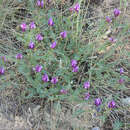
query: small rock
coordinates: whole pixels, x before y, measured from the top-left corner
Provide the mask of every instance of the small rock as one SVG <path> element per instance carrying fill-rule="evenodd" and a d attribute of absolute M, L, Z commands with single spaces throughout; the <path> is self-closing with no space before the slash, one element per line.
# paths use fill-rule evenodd
<path fill-rule="evenodd" d="M 129 105 L 130 105 L 130 97 L 126 98 L 123 98 L 122 101 L 124 104 Z"/>
<path fill-rule="evenodd" d="M 92 130 L 100 130 L 100 128 L 99 127 L 96 127 L 92 128 Z"/>
<path fill-rule="evenodd" d="M 41 107 L 42 106 L 38 105 L 34 108 L 33 109 L 33 114 L 36 115 L 38 114 L 39 110 Z"/>

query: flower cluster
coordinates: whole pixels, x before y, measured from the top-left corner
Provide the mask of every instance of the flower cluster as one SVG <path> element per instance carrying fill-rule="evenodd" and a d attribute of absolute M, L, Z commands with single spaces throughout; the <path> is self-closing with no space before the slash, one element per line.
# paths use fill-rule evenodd
<path fill-rule="evenodd" d="M 76 60 L 73 59 L 71 60 L 72 72 L 78 72 L 79 68 L 77 65 L 78 64 Z"/>
<path fill-rule="evenodd" d="M 41 72 L 43 67 L 41 66 L 43 65 L 37 65 L 33 68 L 33 72 L 34 71 L 38 73 Z M 46 74 L 44 74 L 41 79 L 42 79 L 43 82 L 49 82 L 50 81 L 48 75 Z M 52 84 L 56 84 L 58 81 L 58 77 L 52 77 L 51 82 Z"/>
<path fill-rule="evenodd" d="M 61 38 L 63 38 L 63 39 L 67 37 L 67 31 L 62 32 L 60 34 Z"/>
<path fill-rule="evenodd" d="M 0 75 L 2 75 L 6 72 L 5 71 L 4 67 L 0 67 Z"/>
<path fill-rule="evenodd" d="M 35 68 L 32 69 L 37 72 L 41 72 L 41 71 L 43 67 L 40 65 L 36 65 Z"/>
<path fill-rule="evenodd" d="M 0 75 L 3 75 L 5 72 L 5 70 L 3 66 L 0 66 Z M 1 56 L 0 58 L 2 58 L 0 60 L 4 62 L 6 62 L 6 57 L 5 56 Z"/>
<path fill-rule="evenodd" d="M 23 32 L 25 32 L 27 30 L 27 26 L 25 22 L 23 22 L 20 26 Z"/>
<path fill-rule="evenodd" d="M 120 15 L 121 11 L 119 9 L 115 8 L 114 11 L 114 16 L 116 17 Z"/>
<path fill-rule="evenodd" d="M 90 83 L 91 82 L 87 81 L 84 83 L 84 88 L 86 89 L 90 88 Z"/>
<path fill-rule="evenodd" d="M 27 29 L 27 24 L 24 22 L 20 25 L 22 32 L 25 32 Z M 29 25 L 30 30 L 31 29 L 35 29 L 36 27 L 36 25 L 33 20 Z"/>
<path fill-rule="evenodd" d="M 32 21 L 29 26 L 31 30 L 32 29 L 35 29 L 36 27 L 36 23 L 35 25 L 34 21 Z"/>
<path fill-rule="evenodd" d="M 121 76 L 124 72 L 124 69 L 122 68 L 120 68 L 120 74 Z"/>
<path fill-rule="evenodd" d="M 56 77 L 52 77 L 51 82 L 51 83 L 56 84 L 58 82 L 58 78 Z"/>
<path fill-rule="evenodd" d="M 113 100 L 109 102 L 108 105 L 109 108 L 115 108 L 116 106 L 116 104 L 114 100 Z"/>
<path fill-rule="evenodd" d="M 43 36 L 41 34 L 37 34 L 36 36 L 36 40 L 39 42 L 43 40 Z"/>
<path fill-rule="evenodd" d="M 102 104 L 102 100 L 100 98 L 96 98 L 94 102 L 94 103 L 97 107 L 101 105 Z M 113 100 L 109 102 L 108 103 L 108 107 L 111 108 L 115 108 L 116 106 L 116 104 L 114 100 Z M 90 87 L 90 83 L 91 82 L 88 81 L 84 82 L 84 87 L 85 89 L 89 89 Z M 85 94 L 84 99 L 87 100 L 89 99 L 90 95 L 90 93 L 88 92 L 86 93 Z"/>
<path fill-rule="evenodd" d="M 111 37 L 109 39 L 111 43 L 115 43 L 117 40 Z"/>
<path fill-rule="evenodd" d="M 74 11 L 78 13 L 80 9 L 80 4 L 78 3 L 76 4 L 75 5 L 75 6 L 69 9 L 72 13 Z"/>
<path fill-rule="evenodd" d="M 67 94 L 67 90 L 63 89 L 61 89 L 60 92 L 62 94 Z"/>
<path fill-rule="evenodd" d="M 121 11 L 119 9 L 115 8 L 113 13 L 114 15 L 114 17 L 116 17 L 120 15 Z M 112 21 L 112 17 L 111 19 L 108 15 L 106 18 L 106 22 L 111 23 Z"/>
<path fill-rule="evenodd" d="M 32 40 L 29 44 L 29 48 L 32 49 L 35 47 L 34 41 L 33 43 Z"/>
<path fill-rule="evenodd" d="M 42 77 L 42 81 L 45 82 L 49 82 L 49 78 L 47 74 L 44 74 Z"/>
<path fill-rule="evenodd" d="M 47 74 L 46 73 L 41 77 L 43 78 L 41 78 L 43 82 L 49 82 L 49 80 L 52 84 L 56 84 L 58 81 L 58 77 L 52 77 L 50 81 L 49 78 Z M 37 66 L 33 67 L 33 71 L 35 71 L 37 73 L 41 72 L 43 68 L 42 65 L 38 65 L 40 64 L 36 65 Z M 39 42 L 41 42 L 43 39 L 43 35 L 40 33 L 36 35 L 35 39 Z M 24 21 L 20 26 L 22 31 L 25 32 L 27 29 L 27 25 Z M 63 39 L 65 39 L 67 36 L 67 31 L 64 31 L 60 33 L 60 37 Z M 29 24 L 29 28 L 31 29 L 35 29 L 36 27 L 36 25 L 34 21 L 33 21 Z M 54 22 L 51 16 L 48 21 L 48 26 L 54 26 Z M 35 43 L 32 41 L 30 41 L 29 46 L 28 44 L 29 49 L 34 49 L 35 47 Z M 37 6 L 41 7 L 42 9 L 43 7 L 43 1 L 37 0 Z M 51 43 L 50 48 L 54 49 L 56 47 L 57 43 L 56 41 L 55 41 Z M 16 59 L 22 59 L 23 57 L 21 53 L 20 53 L 16 55 Z M 60 93 L 65 94 L 67 94 L 67 90 L 63 89 L 61 89 Z M 74 71 L 76 71 L 76 67 L 75 66 Z"/>
<path fill-rule="evenodd" d="M 47 73 L 44 73 L 41 77 L 42 84 L 43 83 L 52 83 L 53 85 L 57 84 L 59 80 L 58 76 L 53 77 L 53 75 L 50 80 L 49 77 Z M 39 43 L 44 39 L 43 34 L 39 32 L 39 33 L 35 35 L 35 42 L 31 41 L 30 42 L 28 46 L 29 49 L 34 49 L 37 42 Z M 92 82 L 88 81 L 85 81 L 83 85 L 83 87 L 86 92 L 87 89 L 88 93 L 87 91 L 84 95 L 84 99 L 87 100 L 90 98 L 90 94 L 88 90 L 89 90 L 90 86 L 91 86 L 90 83 Z M 72 72 L 78 72 L 79 70 L 78 61 L 74 59 L 73 58 L 70 62 L 72 68 Z M 38 74 L 39 73 L 43 70 L 43 66 L 39 63 L 34 67 L 32 68 L 34 72 L 34 73 Z M 76 11 L 74 12 L 78 13 L 80 9 L 80 4 L 77 3 L 73 8 L 70 8 L 70 11 Z M 96 106 L 97 107 L 101 105 L 103 101 L 102 99 L 98 97 L 94 101 L 94 103 Z M 62 40 L 66 38 L 68 34 L 68 32 L 66 31 L 61 31 L 59 35 Z M 111 108 L 115 108 L 116 106 L 116 102 L 113 100 L 112 100 L 108 102 L 108 107 Z M 48 21 L 48 27 L 49 25 L 51 29 L 53 25 L 55 28 L 55 25 L 52 17 L 50 17 Z M 24 22 L 20 25 L 22 32 L 25 32 L 27 29 L 27 24 Z M 43 0 L 37 0 L 37 6 L 43 8 L 44 4 Z M 32 21 L 29 25 L 30 30 L 36 28 L 36 25 L 34 21 Z M 50 48 L 54 49 L 57 45 L 57 41 L 54 41 L 54 39 L 50 46 Z M 16 56 L 16 59 L 19 60 L 23 59 L 23 55 L 20 53 L 19 52 Z M 114 12 L 114 16 L 116 17 L 120 15 L 120 11 L 117 9 L 115 9 Z M 61 94 L 66 94 L 69 92 L 65 89 L 63 87 L 60 91 Z M 0 75 L 4 74 L 5 72 L 5 71 L 4 67 L 0 67 Z M 107 15 L 106 20 L 109 23 L 113 22 L 112 21 L 112 19 L 108 16 Z M 117 41 L 115 39 L 111 37 L 111 38 L 108 39 L 113 43 Z M 120 68 L 120 74 L 121 76 L 124 72 L 124 69 L 122 68 Z M 125 81 L 121 78 L 119 81 L 120 85 L 121 84 Z M 4 61 L 6 60 L 3 57 Z"/>
<path fill-rule="evenodd" d="M 120 10 L 115 8 L 113 13 L 115 18 L 120 15 L 121 11 Z M 112 37 L 111 37 L 109 38 L 108 38 L 111 43 L 116 43 L 117 39 L 116 39 Z M 106 22 L 108 23 L 112 23 L 112 18 L 108 16 L 106 18 Z"/>
<path fill-rule="evenodd" d="M 53 26 L 54 24 L 53 19 L 51 18 L 49 18 L 48 23 L 49 26 Z"/>
<path fill-rule="evenodd" d="M 95 101 L 95 105 L 97 106 L 101 105 L 101 99 L 100 98 L 96 98 Z"/>
<path fill-rule="evenodd" d="M 55 40 L 50 46 L 50 48 L 54 49 L 55 48 L 57 43 L 56 42 Z"/>
<path fill-rule="evenodd" d="M 121 77 L 119 80 L 119 84 L 123 84 L 124 83 L 124 79 Z M 120 68 L 120 74 L 121 76 L 124 72 L 124 69 L 122 68 Z"/>
<path fill-rule="evenodd" d="M 115 108 L 116 106 L 116 104 L 114 100 L 112 100 L 108 102 L 108 107 L 111 108 Z M 95 104 L 97 107 L 101 105 L 102 103 L 101 99 L 100 98 L 96 98 L 94 104 L 95 102 Z"/>
<path fill-rule="evenodd" d="M 37 0 L 36 5 L 39 7 L 43 8 L 44 4 L 44 1 L 42 0 Z"/>
<path fill-rule="evenodd" d="M 82 86 L 86 89 L 89 89 L 90 87 L 90 83 L 91 82 L 87 81 L 83 83 L 85 84 Z M 87 100 L 88 100 L 90 96 L 89 92 L 88 92 L 84 94 L 86 95 L 85 96 L 84 99 Z"/>
<path fill-rule="evenodd" d="M 23 57 L 24 56 L 20 53 L 19 52 L 16 56 L 16 59 L 22 59 Z"/>

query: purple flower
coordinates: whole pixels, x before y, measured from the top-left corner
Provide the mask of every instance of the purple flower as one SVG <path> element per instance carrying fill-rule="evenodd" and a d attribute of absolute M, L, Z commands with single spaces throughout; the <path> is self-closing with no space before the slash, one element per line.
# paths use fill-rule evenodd
<path fill-rule="evenodd" d="M 109 24 L 110 23 L 112 22 L 111 18 L 108 16 L 107 15 L 106 20 Z"/>
<path fill-rule="evenodd" d="M 96 98 L 95 101 L 95 105 L 98 106 L 101 104 L 101 99 L 100 98 Z"/>
<path fill-rule="evenodd" d="M 86 89 L 90 88 L 90 83 L 91 82 L 87 81 L 84 83 L 84 88 Z"/>
<path fill-rule="evenodd" d="M 78 3 L 74 6 L 74 10 L 78 13 L 80 9 L 80 5 Z"/>
<path fill-rule="evenodd" d="M 53 50 L 55 48 L 57 43 L 55 42 L 57 41 L 53 42 L 50 46 Z"/>
<path fill-rule="evenodd" d="M 74 67 L 73 66 L 72 72 L 78 72 L 79 68 L 78 66 Z"/>
<path fill-rule="evenodd" d="M 47 82 L 49 81 L 49 78 L 47 74 L 44 74 L 42 77 L 42 81 Z"/>
<path fill-rule="evenodd" d="M 76 67 L 77 63 L 77 61 L 73 59 L 71 61 L 71 65 L 72 67 Z"/>
<path fill-rule="evenodd" d="M 74 8 L 70 8 L 69 11 L 72 12 L 74 11 Z"/>
<path fill-rule="evenodd" d="M 48 23 L 49 26 L 53 26 L 54 24 L 53 19 L 51 18 L 49 18 Z"/>
<path fill-rule="evenodd" d="M 33 70 L 37 71 L 35 72 L 40 72 L 41 71 L 43 67 L 40 65 L 36 65 L 36 66 Z"/>
<path fill-rule="evenodd" d="M 6 62 L 6 57 L 5 56 L 1 56 L 1 60 L 5 62 Z"/>
<path fill-rule="evenodd" d="M 41 2 L 41 8 L 43 8 L 44 4 L 43 0 Z"/>
<path fill-rule="evenodd" d="M 124 73 L 124 69 L 122 68 L 120 68 L 120 75 Z"/>
<path fill-rule="evenodd" d="M 27 26 L 25 22 L 23 22 L 20 26 L 23 32 L 25 32 L 27 28 Z"/>
<path fill-rule="evenodd" d="M 39 1 L 41 0 L 37 0 L 37 3 L 36 3 L 38 7 L 44 8 L 43 7 L 44 5 L 44 1 L 43 0 Z"/>
<path fill-rule="evenodd" d="M 43 36 L 41 34 L 37 34 L 36 37 L 37 42 L 38 41 L 42 41 L 43 40 Z"/>
<path fill-rule="evenodd" d="M 29 26 L 30 26 L 30 29 L 35 29 L 36 27 L 35 23 L 33 22 L 31 22 Z"/>
<path fill-rule="evenodd" d="M 58 78 L 57 77 L 53 77 L 51 80 L 51 83 L 56 84 L 58 82 Z"/>
<path fill-rule="evenodd" d="M 124 83 L 124 79 L 121 78 L 119 81 L 119 84 L 123 84 Z"/>
<path fill-rule="evenodd" d="M 21 53 L 20 53 L 16 55 L 16 59 L 22 59 L 23 57 Z"/>
<path fill-rule="evenodd" d="M 36 2 L 37 6 L 39 6 L 40 8 L 41 4 L 40 0 L 37 0 L 37 4 Z"/>
<path fill-rule="evenodd" d="M 35 45 L 34 42 L 30 42 L 29 44 L 29 48 L 32 49 L 36 46 Z"/>
<path fill-rule="evenodd" d="M 67 90 L 63 89 L 62 90 L 61 88 L 60 93 L 64 94 L 67 94 Z"/>
<path fill-rule="evenodd" d="M 114 11 L 114 16 L 116 17 L 120 15 L 121 11 L 119 9 L 115 8 Z"/>
<path fill-rule="evenodd" d="M 114 100 L 113 100 L 109 102 L 108 105 L 109 108 L 115 108 L 116 106 L 116 104 Z"/>
<path fill-rule="evenodd" d="M 5 71 L 4 67 L 0 67 L 0 75 L 2 75 L 6 72 Z"/>
<path fill-rule="evenodd" d="M 90 95 L 89 93 L 85 93 L 85 95 L 84 99 L 87 100 L 89 99 Z"/>
<path fill-rule="evenodd" d="M 115 43 L 117 40 L 111 37 L 109 38 L 110 42 Z"/>
<path fill-rule="evenodd" d="M 65 31 L 63 32 L 61 32 L 60 35 L 63 39 L 67 37 L 67 32 Z"/>

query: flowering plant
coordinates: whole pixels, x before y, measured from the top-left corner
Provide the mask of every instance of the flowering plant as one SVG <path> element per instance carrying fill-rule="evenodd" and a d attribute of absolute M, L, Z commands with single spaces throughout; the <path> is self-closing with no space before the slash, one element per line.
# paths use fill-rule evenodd
<path fill-rule="evenodd" d="M 58 12 L 59 10 L 53 7 L 49 10 L 43 0 L 38 0 L 35 4 L 36 8 L 32 12 L 31 20 L 22 20 L 19 24 L 20 29 L 15 34 L 18 41 L 22 42 L 22 46 L 21 49 L 11 60 L 16 63 L 16 72 L 22 75 L 25 79 L 26 83 L 25 88 L 21 95 L 25 98 L 41 98 L 53 101 L 56 100 L 65 100 L 83 102 L 89 102 L 93 104 L 95 108 L 100 108 L 105 111 L 111 111 L 111 109 L 115 109 L 118 107 L 117 100 L 121 93 L 116 93 L 117 90 L 121 90 L 125 87 L 124 83 L 127 81 L 127 77 L 125 74 L 125 70 L 120 59 L 115 60 L 114 58 L 116 49 L 123 46 L 122 45 L 119 40 L 118 34 L 114 37 L 111 35 L 107 37 L 102 45 L 98 43 L 103 41 L 102 39 L 104 32 L 108 30 L 109 26 L 113 29 L 112 31 L 116 30 L 118 23 L 117 17 L 121 15 L 120 9 L 115 9 L 113 13 L 114 19 L 112 19 L 110 15 L 98 22 L 98 29 L 93 31 L 92 27 L 89 20 L 84 19 L 82 3 L 76 3 L 70 7 L 65 10 L 63 14 Z M 3 55 L 1 58 L 0 71 L 0 78 L 7 73 L 9 73 L 6 67 L 6 59 Z M 113 45 L 113 47 L 107 51 L 107 44 Z M 100 55 L 100 50 L 106 52 Z M 85 29 L 86 24 L 88 24 L 88 28 Z M 113 89 L 113 93 L 109 92 Z M 126 61 L 122 63 L 126 64 Z"/>

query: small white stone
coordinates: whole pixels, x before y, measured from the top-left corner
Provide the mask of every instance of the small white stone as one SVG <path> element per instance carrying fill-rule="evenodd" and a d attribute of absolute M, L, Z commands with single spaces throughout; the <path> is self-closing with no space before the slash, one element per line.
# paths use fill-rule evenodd
<path fill-rule="evenodd" d="M 99 127 L 96 127 L 92 128 L 92 130 L 100 130 L 100 128 Z"/>
<path fill-rule="evenodd" d="M 124 104 L 130 105 L 130 97 L 126 98 L 123 98 L 122 101 Z"/>

